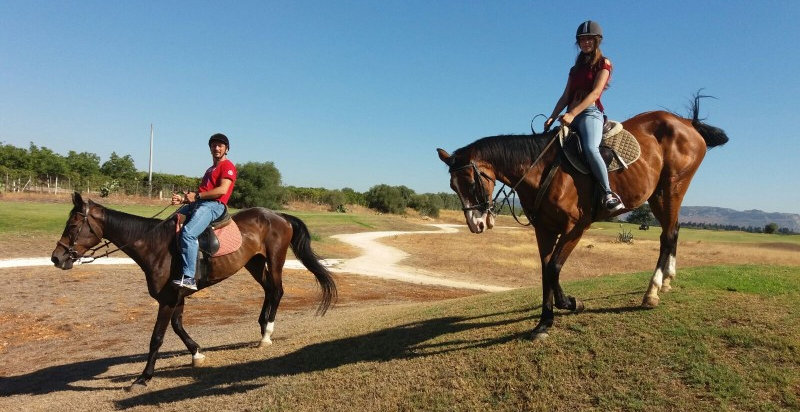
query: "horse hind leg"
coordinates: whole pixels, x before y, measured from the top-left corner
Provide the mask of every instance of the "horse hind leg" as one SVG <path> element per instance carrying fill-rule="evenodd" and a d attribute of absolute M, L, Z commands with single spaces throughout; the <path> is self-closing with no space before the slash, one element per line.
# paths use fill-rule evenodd
<path fill-rule="evenodd" d="M 671 281 L 676 277 L 676 253 L 679 227 L 675 224 L 674 229 L 665 228 L 661 234 L 659 258 L 648 288 L 643 299 L 642 306 L 651 308 L 658 306 L 660 299 L 658 295 L 659 291 L 665 293 L 671 291 Z"/>
<path fill-rule="evenodd" d="M 261 285 L 264 292 L 264 299 L 258 320 L 262 337 L 258 344 L 258 348 L 263 348 L 272 344 L 271 336 L 274 332 L 275 324 L 275 316 L 278 303 L 282 297 L 283 293 L 282 286 L 278 290 L 274 286 L 274 277 L 267 264 L 265 259 L 255 259 L 246 265 L 248 270 L 257 282 Z"/>

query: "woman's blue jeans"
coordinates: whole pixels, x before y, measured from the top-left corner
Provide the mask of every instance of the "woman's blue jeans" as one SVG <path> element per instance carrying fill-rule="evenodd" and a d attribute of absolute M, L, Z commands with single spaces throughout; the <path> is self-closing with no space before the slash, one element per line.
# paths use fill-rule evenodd
<path fill-rule="evenodd" d="M 182 275 L 185 277 L 194 278 L 195 274 L 198 250 L 198 237 L 208 226 L 214 220 L 222 216 L 225 211 L 225 205 L 215 200 L 201 200 L 182 206 L 177 212 L 186 215 L 186 221 L 179 235 L 179 243 L 182 262 Z"/>
<path fill-rule="evenodd" d="M 611 192 L 606 165 L 599 152 L 599 146 L 602 140 L 604 118 L 603 114 L 596 106 L 592 105 L 575 117 L 572 123 L 572 127 L 576 128 L 580 136 L 582 146 L 586 160 L 593 174 L 602 186 L 606 194 Z"/>

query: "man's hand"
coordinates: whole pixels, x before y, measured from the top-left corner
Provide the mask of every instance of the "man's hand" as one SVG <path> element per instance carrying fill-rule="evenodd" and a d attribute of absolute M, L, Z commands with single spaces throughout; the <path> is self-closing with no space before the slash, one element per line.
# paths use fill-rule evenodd
<path fill-rule="evenodd" d="M 173 192 L 171 200 L 171 205 L 176 205 L 184 203 L 185 199 L 184 195 L 182 194 L 177 193 Z"/>

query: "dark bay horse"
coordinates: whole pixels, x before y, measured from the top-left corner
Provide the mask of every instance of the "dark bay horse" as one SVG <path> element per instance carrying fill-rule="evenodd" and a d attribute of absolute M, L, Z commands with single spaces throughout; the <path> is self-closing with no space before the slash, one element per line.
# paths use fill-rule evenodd
<path fill-rule="evenodd" d="M 610 217 L 600 206 L 593 178 L 577 171 L 566 161 L 551 174 L 550 170 L 562 154 L 559 144 L 549 144 L 558 132 L 554 130 L 543 134 L 493 136 L 480 139 L 455 151 L 452 155 L 441 149 L 437 149 L 440 159 L 449 167 L 451 187 L 461 199 L 467 224 L 473 233 L 481 233 L 494 225 L 494 216 L 492 195 L 496 180 L 516 189 L 522 208 L 534 228 L 542 265 L 542 283 L 543 293 L 541 318 L 534 330 L 534 337 L 544 336 L 553 323 L 553 307 L 575 311 L 583 308 L 582 302 L 564 294 L 559 282 L 559 274 L 565 262 L 593 221 Z M 641 147 L 641 157 L 622 171 L 609 173 L 611 187 L 619 195 L 629 211 L 647 201 L 655 218 L 661 223 L 660 251 L 655 270 L 642 303 L 643 307 L 653 307 L 659 304 L 658 291 L 667 292 L 676 274 L 676 251 L 679 231 L 678 218 L 680 206 L 692 178 L 709 148 L 725 144 L 729 140 L 723 130 L 703 123 L 698 119 L 699 97 L 694 100 L 692 119 L 685 119 L 664 111 L 642 113 L 624 122 L 624 129 L 633 134 Z"/>
<path fill-rule="evenodd" d="M 50 258 L 56 267 L 66 270 L 72 268 L 73 264 L 105 238 L 133 259 L 144 272 L 149 293 L 159 304 L 156 322 L 151 338 L 147 363 L 141 375 L 134 381 L 134 385 L 145 385 L 152 377 L 157 354 L 169 323 L 192 354 L 194 365 L 200 365 L 204 358 L 197 343 L 193 341 L 184 329 L 182 323 L 185 296 L 194 292 L 175 288 L 170 281 L 180 275 L 180 259 L 175 240 L 176 228 L 174 218 L 165 221 L 132 215 L 107 208 L 90 200 L 85 202 L 79 193 L 74 193 L 72 208 L 62 235 Z M 310 235 L 304 223 L 296 217 L 262 208 L 249 208 L 237 213 L 231 217 L 239 227 L 242 235 L 242 244 L 238 251 L 210 259 L 210 268 L 207 279 L 198 283 L 199 290 L 218 283 L 245 267 L 264 290 L 265 299 L 258 319 L 262 336 L 259 346 L 270 345 L 277 309 L 283 294 L 282 271 L 289 246 L 307 269 L 313 273 L 322 290 L 322 298 L 317 312 L 323 315 L 337 295 L 333 278 L 310 247 Z"/>

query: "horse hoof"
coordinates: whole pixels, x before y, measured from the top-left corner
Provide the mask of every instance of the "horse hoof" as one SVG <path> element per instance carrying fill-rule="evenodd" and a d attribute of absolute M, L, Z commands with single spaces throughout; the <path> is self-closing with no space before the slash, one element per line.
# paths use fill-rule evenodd
<path fill-rule="evenodd" d="M 146 383 L 142 381 L 137 380 L 132 383 L 129 387 L 125 388 L 125 392 L 137 393 L 142 391 L 146 389 L 147 387 Z"/>
<path fill-rule="evenodd" d="M 259 348 L 264 348 L 269 347 L 273 343 L 271 339 L 267 339 L 259 342 L 258 347 Z"/>
<path fill-rule="evenodd" d="M 657 297 L 651 296 L 645 296 L 641 305 L 644 308 L 654 308 L 658 306 L 660 301 L 660 299 L 656 296 Z"/>
<path fill-rule="evenodd" d="M 672 289 L 673 288 L 669 285 L 665 284 L 661 286 L 660 292 L 665 293 L 670 292 Z"/>
<path fill-rule="evenodd" d="M 532 338 L 535 341 L 540 341 L 545 339 L 549 337 L 549 334 L 546 332 L 534 332 Z"/>
<path fill-rule="evenodd" d="M 574 313 L 578 313 L 583 311 L 585 310 L 585 306 L 583 302 L 579 300 L 575 299 L 575 307 L 573 310 Z"/>
<path fill-rule="evenodd" d="M 200 367 L 204 365 L 206 357 L 198 352 L 198 353 L 193 356 L 192 361 L 192 366 L 195 367 Z"/>

